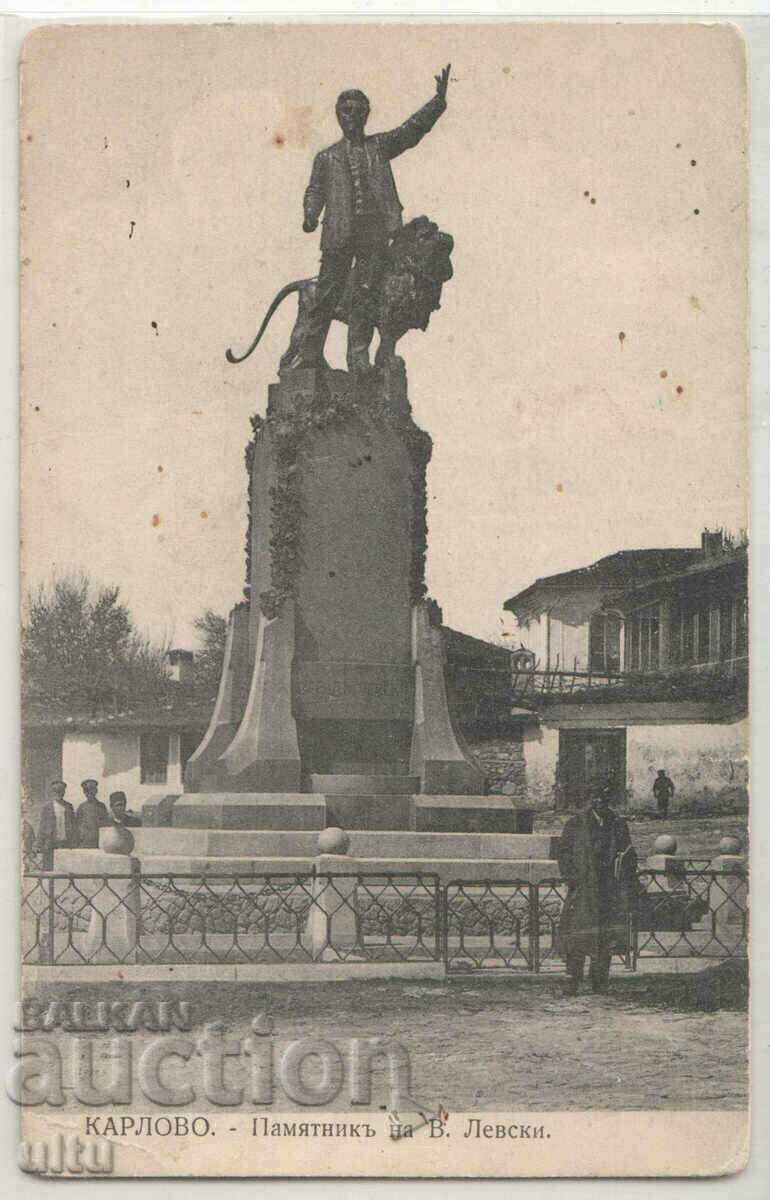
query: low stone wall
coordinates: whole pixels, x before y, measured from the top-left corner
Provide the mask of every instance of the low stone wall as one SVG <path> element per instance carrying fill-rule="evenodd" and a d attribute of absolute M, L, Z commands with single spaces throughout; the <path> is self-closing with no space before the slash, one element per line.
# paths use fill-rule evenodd
<path fill-rule="evenodd" d="M 514 737 L 497 737 L 490 740 L 469 742 L 469 748 L 480 763 L 485 773 L 489 793 L 510 796 L 525 805 L 528 799 L 527 794 L 526 766 L 521 740 Z"/>

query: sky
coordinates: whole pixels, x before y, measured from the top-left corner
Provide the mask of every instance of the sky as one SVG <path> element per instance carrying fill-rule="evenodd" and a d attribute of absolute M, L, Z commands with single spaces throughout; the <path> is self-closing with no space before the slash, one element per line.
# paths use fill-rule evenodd
<path fill-rule="evenodd" d="M 451 626 L 487 638 L 503 630 L 502 602 L 540 576 L 580 566 L 620 549 L 698 544 L 703 526 L 741 529 L 747 524 L 745 56 L 739 32 L 721 25 L 480 23 L 443 24 L 104 26 L 47 27 L 26 40 L 22 70 L 22 558 L 25 586 L 82 568 L 99 584 L 119 584 L 138 626 L 177 645 L 194 647 L 193 619 L 208 607 L 224 613 L 241 597 L 247 480 L 242 458 L 252 412 L 262 412 L 293 322 L 294 301 L 286 301 L 254 356 L 238 367 L 224 361 L 225 347 L 246 347 L 277 289 L 318 269 L 318 236 L 301 232 L 302 198 L 315 152 L 339 137 L 332 107 L 339 90 L 362 86 L 372 103 L 368 132 L 394 127 L 431 97 L 439 67 L 452 61 L 447 111 L 424 141 L 393 164 L 406 219 L 424 212 L 455 237 L 454 274 L 426 333 L 411 332 L 401 341 L 414 417 L 435 442 L 428 474 L 428 586 Z M 344 330 L 337 325 L 329 343 L 329 360 L 343 366 Z"/>

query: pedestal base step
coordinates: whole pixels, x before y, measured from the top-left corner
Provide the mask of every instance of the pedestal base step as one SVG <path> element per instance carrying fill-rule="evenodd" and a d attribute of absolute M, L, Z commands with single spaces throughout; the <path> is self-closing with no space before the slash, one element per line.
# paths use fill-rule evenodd
<path fill-rule="evenodd" d="M 301 793 L 221 793 L 188 793 L 175 797 L 168 797 L 159 802 L 151 801 L 143 806 L 142 813 L 144 827 L 169 826 L 180 829 L 223 830 L 298 830 L 320 831 L 328 824 L 324 797 Z"/>
<path fill-rule="evenodd" d="M 296 830 L 319 831 L 328 826 L 339 826 L 346 830 L 397 830 L 418 832 L 519 834 L 533 832 L 533 813 L 532 809 L 514 808 L 510 796 L 464 796 L 417 795 L 397 790 L 372 792 L 351 785 L 361 783 L 362 776 L 316 776 L 313 781 L 332 781 L 340 790 L 308 793 L 190 793 L 153 799 L 142 807 L 144 828 L 167 827 L 178 829 L 265 831 Z M 406 783 L 412 790 L 416 782 L 411 776 L 386 777 L 389 786 Z M 347 791 L 338 780 L 351 781 Z"/>
<path fill-rule="evenodd" d="M 356 858 L 409 859 L 426 858 L 475 859 L 544 859 L 553 857 L 558 839 L 545 835 L 387 831 L 354 831 L 350 831 L 350 856 Z M 317 853 L 317 832 L 281 830 L 275 831 L 145 827 L 133 829 L 136 855 L 188 856 L 209 860 L 212 871 L 221 865 L 216 860 L 226 858 L 313 858 Z"/>
<path fill-rule="evenodd" d="M 445 857 L 397 857 L 383 856 L 350 860 L 343 856 L 324 856 L 324 870 L 334 874 L 354 873 L 363 875 L 436 874 L 442 886 L 454 881 L 486 881 L 491 880 L 536 882 L 558 875 L 558 863 L 553 859 L 520 859 Z M 204 874 L 212 877 L 212 886 L 216 886 L 218 871 L 225 876 L 273 875 L 311 875 L 318 860 L 315 856 L 295 857 L 230 857 L 213 860 L 209 858 L 174 855 L 141 855 L 141 870 L 145 875 L 186 874 Z"/>
<path fill-rule="evenodd" d="M 417 831 L 454 832 L 460 830 L 470 833 L 488 833 L 531 834 L 533 827 L 533 809 L 513 808 L 510 798 L 501 796 L 450 796 L 418 795 L 411 798 L 410 827 Z"/>
<path fill-rule="evenodd" d="M 418 776 L 402 775 L 332 774 L 323 774 L 313 773 L 311 777 L 311 792 L 328 796 L 347 795 L 411 795 L 419 791 L 420 781 Z"/>

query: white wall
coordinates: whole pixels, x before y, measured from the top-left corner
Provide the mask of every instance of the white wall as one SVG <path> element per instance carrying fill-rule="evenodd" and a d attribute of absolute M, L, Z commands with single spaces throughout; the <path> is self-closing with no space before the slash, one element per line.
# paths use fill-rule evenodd
<path fill-rule="evenodd" d="M 539 669 L 555 668 L 558 660 L 559 670 L 573 670 L 577 659 L 577 670 L 587 670 L 588 663 L 590 618 L 593 613 L 601 610 L 602 595 L 598 587 L 577 590 L 574 594 L 553 601 L 550 610 L 550 662 L 549 657 L 549 616 L 545 611 L 537 618 L 532 620 L 527 628 L 520 628 L 520 639 L 525 647 L 537 654 Z"/>
<path fill-rule="evenodd" d="M 676 791 L 673 808 L 686 801 L 734 797 L 739 797 L 747 786 L 748 766 L 748 719 L 730 724 L 677 724 L 653 726 L 629 726 L 627 730 L 627 783 L 629 803 L 637 807 L 654 807 L 652 788 L 657 769 L 664 768 L 675 785 Z"/>
<path fill-rule="evenodd" d="M 655 807 L 652 788 L 657 769 L 664 768 L 675 784 L 676 792 L 673 808 L 688 801 L 725 800 L 741 801 L 746 793 L 748 778 L 748 719 L 730 724 L 702 723 L 698 724 L 630 725 L 626 727 L 626 780 L 628 804 L 637 808 Z M 553 802 L 553 789 L 559 749 L 559 730 L 542 726 L 525 730 L 522 744 L 526 770 L 527 804 L 548 808 Z M 602 721 L 597 718 L 596 727 L 603 727 Z"/>
<path fill-rule="evenodd" d="M 91 776 L 99 782 L 99 796 L 106 804 L 111 791 L 121 790 L 126 793 L 129 808 L 137 808 L 150 797 L 182 791 L 179 734 L 170 734 L 169 761 L 166 784 L 142 784 L 140 766 L 140 735 L 138 731 L 99 731 L 94 733 L 74 732 L 64 734 L 62 751 L 62 777 L 68 784 L 67 798 L 77 807 L 83 797 L 80 787 L 80 780 Z"/>

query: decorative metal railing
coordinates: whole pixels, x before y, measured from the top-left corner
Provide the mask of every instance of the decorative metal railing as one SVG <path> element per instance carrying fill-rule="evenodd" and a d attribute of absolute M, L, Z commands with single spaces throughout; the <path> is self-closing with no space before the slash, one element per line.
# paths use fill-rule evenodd
<path fill-rule="evenodd" d="M 96 963 L 264 963 L 318 961 L 394 962 L 439 959 L 440 891 L 438 876 L 427 874 L 240 874 L 210 872 L 183 874 L 72 875 L 53 872 L 26 875 L 23 879 L 22 912 L 22 956 L 25 963 L 68 965 Z"/>
<path fill-rule="evenodd" d="M 669 958 L 674 957 L 694 957 L 717 958 L 746 955 L 748 938 L 748 882 L 744 870 L 725 872 L 703 868 L 691 870 L 678 863 L 674 870 L 643 870 L 639 872 L 639 899 L 634 923 L 632 952 L 634 960 L 639 957 Z"/>
<path fill-rule="evenodd" d="M 455 880 L 443 887 L 433 873 L 259 874 L 222 872 L 143 874 L 136 870 L 123 875 L 38 872 L 25 874 L 22 885 L 22 954 L 24 963 L 44 965 L 221 963 L 372 962 L 385 963 L 443 961 L 447 971 L 562 969 L 557 934 L 567 889 L 563 879 Z M 680 862 L 673 871 L 642 870 L 629 923 L 624 965 L 633 970 L 637 959 L 687 957 L 718 958 L 746 956 L 748 933 L 748 897 L 746 873 L 717 871 L 694 859 L 695 869 Z"/>
<path fill-rule="evenodd" d="M 561 965 L 558 946 L 558 928 L 567 889 L 564 879 L 550 878 L 534 883 L 519 880 L 453 881 L 444 889 L 442 941 L 447 972 L 520 968 L 534 972 Z M 634 969 L 638 958 L 702 957 L 707 958 L 744 957 L 747 953 L 748 927 L 747 879 L 743 872 L 731 874 L 702 867 L 692 870 L 683 863 L 681 869 L 670 871 L 646 870 L 639 872 L 635 901 L 628 917 L 626 947 L 622 958 L 627 969 Z"/>

